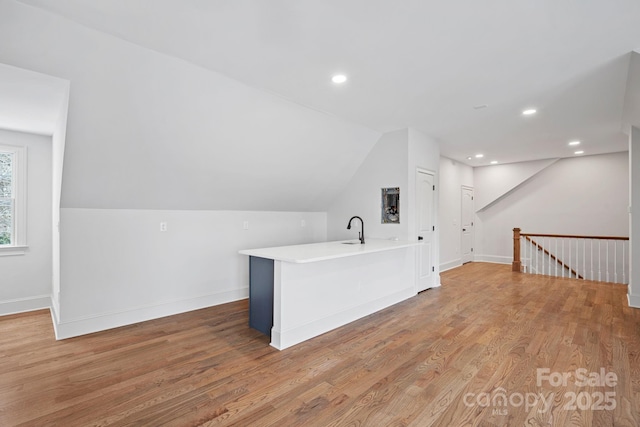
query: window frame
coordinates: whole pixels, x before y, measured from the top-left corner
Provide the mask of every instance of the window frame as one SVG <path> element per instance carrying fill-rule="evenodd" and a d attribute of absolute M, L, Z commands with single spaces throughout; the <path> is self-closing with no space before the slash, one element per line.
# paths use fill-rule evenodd
<path fill-rule="evenodd" d="M 0 152 L 8 152 L 13 154 L 13 176 L 14 206 L 12 243 L 9 245 L 0 245 L 0 256 L 23 255 L 28 247 L 27 244 L 27 147 L 23 146 L 16 146 L 0 144 Z"/>

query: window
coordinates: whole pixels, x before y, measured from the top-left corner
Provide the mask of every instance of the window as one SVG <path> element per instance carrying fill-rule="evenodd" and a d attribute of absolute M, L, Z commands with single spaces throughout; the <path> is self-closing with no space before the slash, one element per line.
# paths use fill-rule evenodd
<path fill-rule="evenodd" d="M 0 146 L 0 254 L 18 254 L 14 252 L 7 252 L 6 249 L 14 249 L 26 246 L 26 149 L 22 147 Z"/>

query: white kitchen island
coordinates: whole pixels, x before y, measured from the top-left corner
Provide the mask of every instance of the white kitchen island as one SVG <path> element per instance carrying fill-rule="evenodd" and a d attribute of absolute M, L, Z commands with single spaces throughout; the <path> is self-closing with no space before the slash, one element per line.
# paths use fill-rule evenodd
<path fill-rule="evenodd" d="M 365 245 L 356 240 L 244 250 L 239 253 L 250 256 L 250 326 L 270 336 L 272 346 L 281 350 L 307 340 L 409 298 L 415 295 L 416 258 L 415 249 L 419 242 L 372 239 L 367 239 Z"/>

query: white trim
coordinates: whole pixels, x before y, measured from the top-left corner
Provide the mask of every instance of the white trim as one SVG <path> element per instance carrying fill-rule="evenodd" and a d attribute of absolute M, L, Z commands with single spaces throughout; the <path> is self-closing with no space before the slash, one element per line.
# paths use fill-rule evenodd
<path fill-rule="evenodd" d="M 20 313 L 44 309 L 49 309 L 51 304 L 51 295 L 39 295 L 37 296 L 0 301 L 0 316 Z"/>
<path fill-rule="evenodd" d="M 4 246 L 0 246 L 0 257 L 5 256 L 12 256 L 23 255 L 27 252 L 28 248 L 28 246 L 17 246 L 10 245 L 12 246 L 8 246 L 2 245 Z"/>
<path fill-rule="evenodd" d="M 463 217 L 463 192 L 466 190 L 471 192 L 472 203 L 471 210 L 472 219 L 471 226 L 471 249 L 470 260 L 466 262 L 471 262 L 474 260 L 475 234 L 475 214 L 476 216 L 474 201 L 474 188 L 466 185 L 461 185 L 460 192 L 460 212 L 459 225 L 458 230 L 460 238 L 460 252 L 463 252 L 463 244 L 464 232 L 462 231 L 463 223 L 462 219 Z M 461 264 L 462 262 L 462 257 L 461 258 Z"/>
<path fill-rule="evenodd" d="M 511 265 L 513 260 L 512 257 L 506 256 L 484 255 L 475 255 L 474 257 L 474 261 L 479 262 L 484 262 L 502 264 L 506 264 Z"/>
<path fill-rule="evenodd" d="M 78 318 L 59 321 L 54 327 L 56 332 L 56 339 L 59 340 L 101 331 L 137 323 L 214 306 L 230 302 L 248 298 L 248 288 L 224 291 L 197 297 L 173 300 L 159 303 L 135 307 L 130 309 L 110 312 Z"/>
<path fill-rule="evenodd" d="M 59 308 L 57 305 L 52 295 L 51 300 L 50 311 L 54 333 L 56 340 L 60 339 L 59 336 L 58 330 L 59 316 Z"/>
<path fill-rule="evenodd" d="M 461 258 L 460 258 L 440 264 L 440 268 L 439 269 L 440 273 L 441 273 L 446 271 L 460 266 L 463 265 L 462 262 Z"/>
<path fill-rule="evenodd" d="M 630 307 L 635 308 L 640 308 L 640 296 L 635 296 L 628 293 L 628 303 Z"/>
<path fill-rule="evenodd" d="M 14 212 L 14 227 L 11 246 L 3 246 L 3 248 L 25 247 L 27 243 L 27 146 L 16 146 L 1 144 L 0 151 L 13 153 L 14 157 L 13 168 L 13 174 L 14 182 L 13 195 L 15 199 Z M 21 255 L 18 253 L 12 253 L 8 255 Z"/>
<path fill-rule="evenodd" d="M 441 286 L 442 286 L 442 282 L 440 282 L 440 272 L 438 272 L 438 274 L 436 276 L 436 284 L 429 288 L 429 289 L 438 288 Z M 426 292 L 426 289 L 425 290 Z"/>
<path fill-rule="evenodd" d="M 414 239 L 417 240 L 420 233 L 419 227 L 420 223 L 419 216 L 420 199 L 418 182 L 420 178 L 420 174 L 431 176 L 434 189 L 431 211 L 434 229 L 431 233 L 431 238 L 429 242 L 432 246 L 431 251 L 431 264 L 434 268 L 433 274 L 430 283 L 426 284 L 422 283 L 420 278 L 421 268 L 421 254 L 422 248 L 418 247 L 415 251 L 415 289 L 417 293 L 440 285 L 439 273 L 439 236 L 438 207 L 439 183 L 437 180 L 438 175 L 436 171 L 419 166 L 417 166 L 414 173 L 413 180 L 413 189 L 415 201 L 413 206 L 414 222 L 413 227 Z M 437 265 L 438 271 L 434 271 Z"/>

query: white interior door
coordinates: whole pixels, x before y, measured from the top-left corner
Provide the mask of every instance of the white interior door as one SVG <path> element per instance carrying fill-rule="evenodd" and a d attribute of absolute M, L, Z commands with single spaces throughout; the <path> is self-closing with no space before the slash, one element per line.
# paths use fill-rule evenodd
<path fill-rule="evenodd" d="M 462 264 L 473 261 L 474 224 L 473 220 L 474 216 L 473 197 L 473 189 L 468 187 L 462 187 L 461 194 L 462 203 L 461 204 L 461 252 Z"/>
<path fill-rule="evenodd" d="M 417 171 L 416 193 L 417 223 L 417 231 L 418 239 L 422 240 L 423 244 L 417 247 L 418 256 L 417 269 L 417 288 L 418 292 L 436 286 L 434 243 L 435 245 L 434 193 L 435 195 L 434 175 L 423 171 Z"/>

